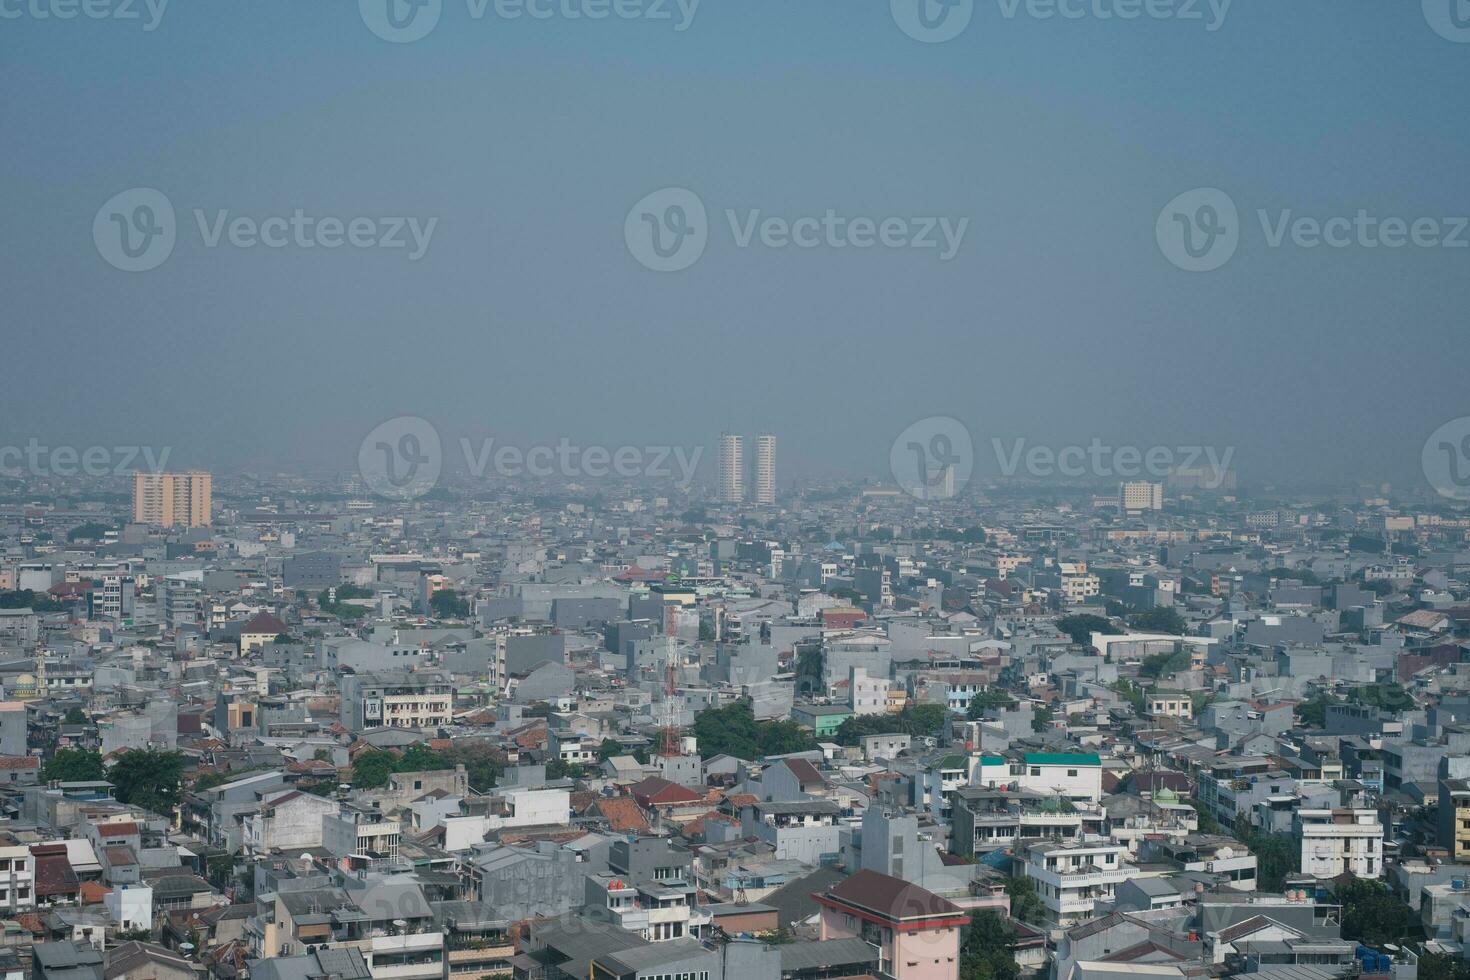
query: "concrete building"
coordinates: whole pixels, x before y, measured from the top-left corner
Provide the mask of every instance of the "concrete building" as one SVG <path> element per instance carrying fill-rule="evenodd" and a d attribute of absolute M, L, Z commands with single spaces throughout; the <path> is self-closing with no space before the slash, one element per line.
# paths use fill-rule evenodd
<path fill-rule="evenodd" d="M 1131 869 L 1125 863 L 1126 847 L 1103 838 L 1090 837 L 1073 841 L 1037 843 L 1026 848 L 1023 873 L 1034 881 L 1036 890 L 1046 908 L 1049 922 L 1064 928 L 1092 918 L 1096 900 L 1113 900 L 1118 885 L 1129 878 Z"/>
<path fill-rule="evenodd" d="M 745 494 L 743 442 L 743 436 L 730 433 L 721 433 L 719 445 L 719 492 L 722 500 L 729 503 L 743 502 Z"/>
<path fill-rule="evenodd" d="M 1347 873 L 1362 878 L 1381 878 L 1383 874 L 1383 826 L 1375 809 L 1298 809 L 1293 818 L 1293 830 L 1300 847 L 1302 872 L 1320 878 L 1331 878 Z"/>
<path fill-rule="evenodd" d="M 960 929 L 969 923 L 969 915 L 953 903 L 915 884 L 871 870 L 861 870 L 814 897 L 821 908 L 819 934 L 821 941 L 857 938 L 876 946 L 879 952 L 879 974 L 902 980 L 956 980 L 959 974 L 959 951 Z"/>
<path fill-rule="evenodd" d="M 773 434 L 765 433 L 757 436 L 754 485 L 754 499 L 757 504 L 775 504 L 776 469 L 776 438 Z"/>
<path fill-rule="evenodd" d="M 438 670 L 417 671 L 389 670 L 345 675 L 341 681 L 342 700 L 341 719 L 344 726 L 353 731 L 379 726 L 419 729 L 433 729 L 450 724 L 452 717 L 452 684 L 449 676 Z"/>
<path fill-rule="evenodd" d="M 205 527 L 211 525 L 212 489 L 212 475 L 206 472 L 192 471 L 184 473 L 165 473 L 137 472 L 134 476 L 132 503 L 133 523 L 167 528 L 178 527 Z"/>

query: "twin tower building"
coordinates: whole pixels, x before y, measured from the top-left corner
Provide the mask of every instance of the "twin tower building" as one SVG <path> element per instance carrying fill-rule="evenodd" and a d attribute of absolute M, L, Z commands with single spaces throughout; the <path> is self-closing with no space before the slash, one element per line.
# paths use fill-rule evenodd
<path fill-rule="evenodd" d="M 740 503 L 746 499 L 744 437 L 738 434 L 722 433 L 719 446 L 719 487 L 721 499 L 731 503 Z M 776 437 L 768 433 L 756 435 L 753 500 L 757 504 L 774 504 L 775 497 Z"/>

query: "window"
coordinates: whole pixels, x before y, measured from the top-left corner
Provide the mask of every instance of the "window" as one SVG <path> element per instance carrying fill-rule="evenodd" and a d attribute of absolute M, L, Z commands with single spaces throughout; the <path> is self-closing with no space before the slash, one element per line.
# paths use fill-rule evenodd
<path fill-rule="evenodd" d="M 1041 772 L 1040 767 L 1034 766 L 1030 768 L 1030 776 L 1040 776 Z"/>
<path fill-rule="evenodd" d="M 1067 777 L 1078 777 L 1078 769 L 1067 769 Z"/>

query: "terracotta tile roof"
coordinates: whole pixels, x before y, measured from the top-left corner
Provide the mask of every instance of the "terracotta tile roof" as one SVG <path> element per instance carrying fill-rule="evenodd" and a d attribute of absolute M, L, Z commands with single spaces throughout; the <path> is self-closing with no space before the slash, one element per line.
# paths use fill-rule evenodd
<path fill-rule="evenodd" d="M 701 796 L 687 788 L 659 777 L 649 777 L 629 787 L 630 794 L 642 807 L 671 806 L 700 802 Z"/>
<path fill-rule="evenodd" d="M 646 816 L 635 801 L 630 796 L 598 800 L 594 806 L 595 810 L 607 821 L 612 831 L 622 833 L 650 830 L 650 825 Z"/>
<path fill-rule="evenodd" d="M 0 770 L 17 770 L 40 769 L 40 758 L 32 756 L 0 756 Z"/>
<path fill-rule="evenodd" d="M 98 904 L 102 902 L 104 896 L 111 893 L 112 889 L 102 883 L 93 881 L 81 882 L 79 893 L 79 899 L 82 904 Z"/>

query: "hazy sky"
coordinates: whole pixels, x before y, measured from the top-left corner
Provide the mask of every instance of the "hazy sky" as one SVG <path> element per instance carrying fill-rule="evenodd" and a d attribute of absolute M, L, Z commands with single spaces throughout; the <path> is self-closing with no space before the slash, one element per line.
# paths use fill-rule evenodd
<path fill-rule="evenodd" d="M 709 445 L 721 429 L 779 434 L 784 468 L 882 473 L 899 430 L 925 415 L 957 416 L 975 433 L 981 473 L 995 466 L 989 443 L 1232 446 L 1243 479 L 1417 479 L 1425 436 L 1470 409 L 1470 235 L 1445 220 L 1420 236 L 1458 237 L 1461 247 L 1369 247 L 1339 222 L 1344 248 L 1272 240 L 1284 218 L 1452 219 L 1470 212 L 1470 44 L 1421 0 L 1235 0 L 1219 23 L 1219 0 L 1071 0 L 1072 19 L 1012 0 L 976 0 L 968 28 L 943 44 L 908 37 L 887 0 L 703 0 L 688 25 L 674 0 L 616 0 L 627 11 L 658 5 L 671 19 L 569 18 L 614 0 L 554 0 L 545 19 L 475 12 L 478 0 L 443 0 L 436 27 L 419 41 L 391 44 L 373 33 L 357 3 L 344 0 L 172 0 L 151 32 L 145 0 L 87 0 L 138 20 L 40 17 L 69 0 L 0 0 L 0 41 L 5 351 L 0 441 L 173 446 L 177 465 L 303 464 L 351 470 L 363 434 L 392 415 L 425 416 L 452 447 L 458 440 Z M 707 249 L 681 272 L 646 269 L 625 243 L 625 219 L 643 196 L 667 187 L 690 189 L 707 209 Z M 432 231 L 419 258 L 406 225 L 403 248 L 208 244 L 221 219 L 288 217 L 298 208 L 311 220 L 367 218 L 377 236 L 405 217 Z M 122 272 L 99 254 L 93 226 L 105 201 L 133 187 L 160 190 L 177 212 L 174 250 L 151 271 Z M 1238 209 L 1238 250 L 1214 271 L 1185 272 L 1161 250 L 1156 224 L 1169 201 L 1195 188 L 1220 188 Z M 781 247 L 739 239 L 752 217 L 820 218 L 830 209 L 841 219 L 902 219 L 894 241 L 933 225 L 940 247 Z M 966 225 L 952 257 L 931 218 Z"/>

